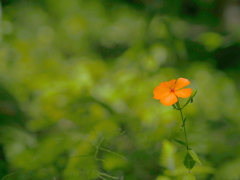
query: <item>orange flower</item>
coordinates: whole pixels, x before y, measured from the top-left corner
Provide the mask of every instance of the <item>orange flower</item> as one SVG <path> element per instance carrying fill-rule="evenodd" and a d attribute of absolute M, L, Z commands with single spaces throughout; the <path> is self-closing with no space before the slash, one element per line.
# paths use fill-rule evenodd
<path fill-rule="evenodd" d="M 192 91 L 192 89 L 190 88 L 180 89 L 190 84 L 190 81 L 187 79 L 183 78 L 179 78 L 176 80 L 174 79 L 167 82 L 160 83 L 160 85 L 155 88 L 153 92 L 154 96 L 154 99 L 160 100 L 160 101 L 163 105 L 168 106 L 175 104 L 178 100 L 178 97 L 185 98 L 189 97 L 191 95 Z"/>

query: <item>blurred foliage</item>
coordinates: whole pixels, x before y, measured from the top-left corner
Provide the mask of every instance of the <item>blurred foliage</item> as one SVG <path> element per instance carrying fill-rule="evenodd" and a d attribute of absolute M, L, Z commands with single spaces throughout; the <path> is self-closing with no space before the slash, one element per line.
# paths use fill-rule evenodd
<path fill-rule="evenodd" d="M 165 107 L 153 98 L 152 90 L 161 82 L 184 77 L 191 81 L 191 87 L 199 91 L 193 103 L 183 110 L 188 119 L 187 126 L 190 146 L 197 152 L 202 163 L 194 168 L 193 172 L 198 180 L 240 180 L 240 147 L 239 142 L 240 116 L 239 109 L 240 101 L 239 92 L 240 48 L 239 44 L 240 36 L 240 6 L 238 1 L 210 0 L 183 0 L 179 1 L 159 0 L 88 0 L 2 0 L 0 62 L 0 178 L 11 180 L 77 180 L 103 179 L 138 180 L 181 180 L 187 173 L 182 163 L 185 152 L 173 139 L 183 139 L 179 114 L 170 107 Z"/>

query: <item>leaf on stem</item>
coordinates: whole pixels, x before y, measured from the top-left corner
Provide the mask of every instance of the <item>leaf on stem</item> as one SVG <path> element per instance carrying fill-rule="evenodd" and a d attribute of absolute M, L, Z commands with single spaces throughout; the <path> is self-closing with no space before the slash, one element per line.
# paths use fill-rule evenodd
<path fill-rule="evenodd" d="M 201 165 L 201 163 L 199 159 L 197 154 L 192 150 L 190 150 L 188 151 L 191 157 L 197 162 Z"/>
<path fill-rule="evenodd" d="M 173 109 L 177 109 L 175 104 L 171 105 L 173 106 Z"/>
<path fill-rule="evenodd" d="M 173 140 L 180 144 L 186 147 L 187 147 L 186 143 L 180 140 L 176 139 Z"/>
<path fill-rule="evenodd" d="M 186 168 L 190 170 L 194 167 L 196 161 L 195 161 L 189 153 L 186 154 L 186 155 L 183 163 Z"/>
<path fill-rule="evenodd" d="M 182 126 L 183 128 L 185 126 L 185 122 L 187 119 L 188 118 L 184 118 Z"/>
<path fill-rule="evenodd" d="M 173 106 L 173 109 L 180 110 L 181 110 L 179 103 L 180 102 L 177 102 L 171 106 Z"/>

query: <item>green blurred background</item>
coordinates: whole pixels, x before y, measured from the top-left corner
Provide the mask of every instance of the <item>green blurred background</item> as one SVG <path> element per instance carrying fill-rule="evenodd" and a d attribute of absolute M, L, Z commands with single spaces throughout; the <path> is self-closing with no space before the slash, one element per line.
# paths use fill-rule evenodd
<path fill-rule="evenodd" d="M 184 77 L 191 81 L 190 87 L 199 91 L 193 102 L 183 110 L 187 118 L 187 128 L 190 146 L 197 152 L 203 164 L 194 166 L 193 172 L 198 180 L 240 180 L 240 113 L 239 109 L 240 99 L 238 92 L 240 87 L 239 77 L 240 63 L 240 2 L 236 0 L 94 0 L 2 0 L 0 60 L 0 178 L 8 180 L 98 180 L 102 179 L 139 180 L 180 180 L 187 172 L 182 163 L 185 153 L 185 149 L 172 140 L 175 138 L 184 140 L 179 112 L 163 105 L 153 98 L 153 89 L 161 82 Z"/>

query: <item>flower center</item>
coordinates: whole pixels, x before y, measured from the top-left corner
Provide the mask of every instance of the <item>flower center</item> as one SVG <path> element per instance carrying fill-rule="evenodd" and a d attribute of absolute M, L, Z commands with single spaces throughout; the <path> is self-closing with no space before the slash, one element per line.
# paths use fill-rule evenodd
<path fill-rule="evenodd" d="M 170 91 L 168 92 L 173 93 L 175 92 L 174 88 L 170 88 Z"/>

